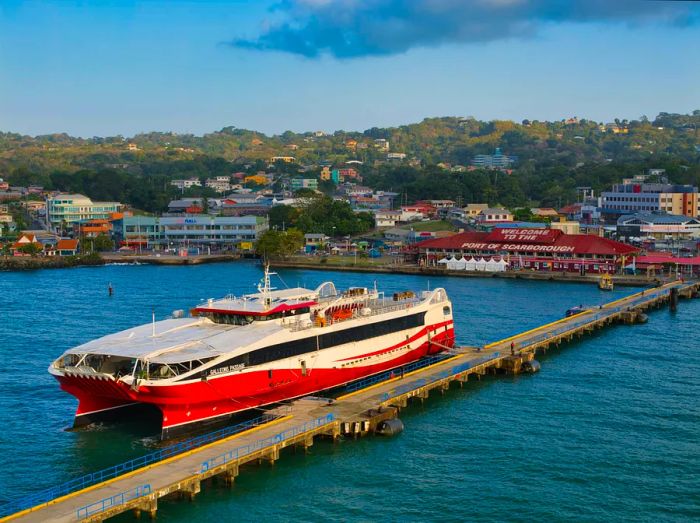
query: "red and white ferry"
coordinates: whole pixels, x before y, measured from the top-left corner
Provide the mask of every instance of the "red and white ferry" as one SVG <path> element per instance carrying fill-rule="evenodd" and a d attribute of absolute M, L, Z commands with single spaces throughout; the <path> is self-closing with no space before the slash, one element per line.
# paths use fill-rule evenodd
<path fill-rule="evenodd" d="M 207 301 L 191 310 L 191 317 L 177 317 L 140 326 L 103 337 L 68 350 L 48 368 L 63 389 L 79 399 L 74 426 L 84 425 L 107 415 L 118 414 L 117 409 L 140 404 L 154 404 L 162 413 L 162 436 L 168 437 L 199 422 L 214 421 L 237 412 L 325 390 L 414 361 L 424 356 L 448 349 L 454 345 L 452 306 L 443 288 L 415 293 L 403 292 L 387 296 L 375 289 L 353 288 L 339 293 L 332 282 L 326 282 L 314 290 L 299 288 L 276 290 L 270 287 L 270 274 L 267 270 L 256 294 Z"/>

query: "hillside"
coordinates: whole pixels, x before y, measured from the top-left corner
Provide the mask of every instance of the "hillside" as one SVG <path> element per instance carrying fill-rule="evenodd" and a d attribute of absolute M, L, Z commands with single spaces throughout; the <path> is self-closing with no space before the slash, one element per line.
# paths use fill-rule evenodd
<path fill-rule="evenodd" d="M 552 204 L 570 199 L 575 185 L 605 186 L 626 174 L 648 166 L 665 165 L 681 179 L 675 181 L 697 183 L 697 167 L 700 162 L 700 109 L 688 115 L 661 113 L 652 122 L 644 117 L 634 121 L 616 120 L 607 124 L 577 119 L 553 122 L 527 121 L 479 121 L 472 118 L 443 117 L 426 119 L 419 123 L 390 128 L 372 128 L 363 132 L 307 133 L 286 132 L 280 135 L 268 136 L 258 132 L 230 127 L 201 136 L 161 132 L 142 134 L 131 137 L 77 138 L 62 134 L 27 136 L 11 133 L 0 133 L 0 176 L 17 185 L 36 184 L 63 190 L 82 190 L 95 197 L 112 196 L 146 208 L 160 209 L 167 197 L 168 180 L 178 177 L 228 175 L 237 170 L 253 171 L 266 168 L 273 156 L 293 156 L 296 162 L 277 168 L 294 174 L 299 166 L 311 166 L 311 172 L 322 161 L 338 164 L 351 160 L 363 161 L 362 172 L 369 183 L 379 188 L 403 190 L 413 197 L 461 197 L 466 201 L 505 199 L 504 203 L 534 201 Z M 518 156 L 514 176 L 497 178 L 490 172 L 461 173 L 444 180 L 445 168 L 468 165 L 475 154 L 491 154 L 497 146 L 507 155 Z M 387 164 L 387 152 L 406 153 L 406 161 Z M 378 138 L 389 142 L 388 151 L 377 146 Z M 138 179 L 138 190 L 129 189 Z"/>

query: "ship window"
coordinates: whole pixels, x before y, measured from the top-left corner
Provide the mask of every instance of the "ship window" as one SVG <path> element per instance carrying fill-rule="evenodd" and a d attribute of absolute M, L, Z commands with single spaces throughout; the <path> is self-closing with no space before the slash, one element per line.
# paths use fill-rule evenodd
<path fill-rule="evenodd" d="M 443 306 L 443 313 L 446 317 L 447 316 L 449 315 L 451 311 L 449 306 L 445 306 L 444 308 Z"/>
<path fill-rule="evenodd" d="M 296 356 L 322 349 L 372 338 L 424 325 L 425 312 L 369 324 L 326 334 L 318 337 L 318 346 L 316 337 L 308 337 L 255 350 L 220 363 L 211 369 L 237 365 L 249 366 L 262 364 L 277 360 Z"/>

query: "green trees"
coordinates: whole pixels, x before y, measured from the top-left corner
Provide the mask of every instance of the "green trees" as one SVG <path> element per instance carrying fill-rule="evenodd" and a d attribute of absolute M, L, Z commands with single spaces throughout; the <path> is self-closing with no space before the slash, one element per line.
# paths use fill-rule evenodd
<path fill-rule="evenodd" d="M 272 229 L 267 231 L 261 235 L 256 244 L 256 254 L 266 259 L 285 258 L 298 252 L 304 247 L 304 234 L 297 229 L 292 228 L 285 231 L 281 231 Z"/>
<path fill-rule="evenodd" d="M 335 200 L 325 195 L 315 194 L 306 200 L 305 204 L 298 208 L 282 205 L 274 206 L 270 212 L 270 227 L 280 229 L 294 227 L 306 233 L 321 233 L 331 236 L 340 236 L 362 234 L 374 227 L 374 220 L 372 214 L 365 212 L 355 213 L 348 202 Z"/>
<path fill-rule="evenodd" d="M 105 234 L 102 233 L 93 239 L 93 250 L 99 252 L 108 252 L 114 250 L 114 242 Z"/>
<path fill-rule="evenodd" d="M 41 245 L 36 243 L 28 243 L 18 248 L 21 253 L 30 255 L 35 256 L 42 251 Z"/>

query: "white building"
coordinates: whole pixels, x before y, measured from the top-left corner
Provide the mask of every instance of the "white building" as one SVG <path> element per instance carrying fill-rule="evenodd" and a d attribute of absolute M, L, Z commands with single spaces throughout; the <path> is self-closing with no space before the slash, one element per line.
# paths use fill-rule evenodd
<path fill-rule="evenodd" d="M 195 186 L 202 187 L 201 181 L 197 178 L 193 178 L 178 180 L 172 180 L 170 184 L 182 190 L 190 188 Z"/>
<path fill-rule="evenodd" d="M 513 215 L 507 209 L 501 208 L 488 208 L 481 211 L 479 215 L 477 216 L 477 220 L 484 223 L 503 222 L 513 222 Z"/>
<path fill-rule="evenodd" d="M 47 221 L 50 227 L 54 230 L 59 229 L 64 223 L 69 225 L 83 220 L 104 219 L 109 219 L 113 213 L 120 212 L 123 206 L 120 202 L 94 202 L 89 198 L 81 194 L 58 194 L 51 198 L 47 199 L 46 204 Z"/>
<path fill-rule="evenodd" d="M 402 210 L 379 210 L 375 212 L 375 225 L 377 228 L 390 227 L 395 227 L 397 223 L 401 221 Z"/>
<path fill-rule="evenodd" d="M 395 152 L 393 153 L 388 153 L 387 155 L 387 159 L 390 160 L 403 160 L 407 157 L 406 153 L 399 153 Z"/>
<path fill-rule="evenodd" d="M 226 192 L 232 190 L 229 176 L 218 176 L 214 178 L 208 178 L 205 182 L 205 186 L 214 190 L 218 192 Z"/>
<path fill-rule="evenodd" d="M 390 148 L 390 144 L 388 140 L 384 139 L 375 139 L 374 142 L 374 147 L 382 151 L 388 152 Z"/>

